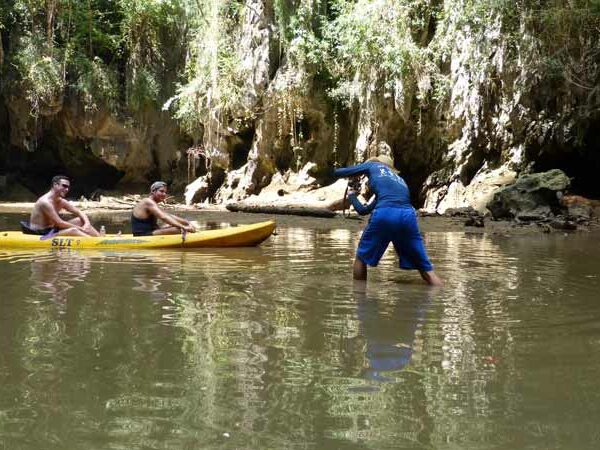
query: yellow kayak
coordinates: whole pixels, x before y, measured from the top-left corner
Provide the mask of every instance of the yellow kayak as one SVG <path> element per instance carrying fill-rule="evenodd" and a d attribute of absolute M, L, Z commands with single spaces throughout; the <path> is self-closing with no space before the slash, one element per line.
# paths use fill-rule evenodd
<path fill-rule="evenodd" d="M 35 235 L 24 234 L 16 231 L 8 231 L 0 232 L 0 248 L 35 248 L 116 249 L 206 248 L 223 247 L 244 247 L 258 245 L 269 237 L 275 229 L 275 222 L 271 221 L 212 230 L 207 230 L 194 233 L 158 236 L 134 236 L 130 234 L 116 235 L 108 235 L 100 237 L 86 237 L 56 236 L 45 238 Z"/>

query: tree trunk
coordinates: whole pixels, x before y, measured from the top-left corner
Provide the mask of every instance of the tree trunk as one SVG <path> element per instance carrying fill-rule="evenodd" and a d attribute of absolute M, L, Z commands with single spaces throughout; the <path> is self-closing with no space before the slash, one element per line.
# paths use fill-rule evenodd
<path fill-rule="evenodd" d="M 56 0 L 46 0 L 46 35 L 48 49 L 53 47 L 53 24 L 56 7 Z"/>

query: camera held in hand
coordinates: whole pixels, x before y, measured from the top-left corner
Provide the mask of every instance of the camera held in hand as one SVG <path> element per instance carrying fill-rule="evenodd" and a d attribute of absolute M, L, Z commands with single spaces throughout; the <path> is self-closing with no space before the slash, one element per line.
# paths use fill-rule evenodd
<path fill-rule="evenodd" d="M 353 177 L 348 180 L 348 190 L 350 190 L 358 193 L 361 189 L 361 178 L 359 177 Z"/>

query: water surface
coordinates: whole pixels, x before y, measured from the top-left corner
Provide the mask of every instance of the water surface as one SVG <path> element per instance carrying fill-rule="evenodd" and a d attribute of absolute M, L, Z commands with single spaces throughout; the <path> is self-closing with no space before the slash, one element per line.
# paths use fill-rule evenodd
<path fill-rule="evenodd" d="M 600 371 L 600 245 L 592 235 L 498 237 L 455 232 L 425 234 L 427 249 L 446 287 L 435 290 L 422 285 L 417 273 L 400 271 L 393 253 L 388 252 L 378 268 L 370 270 L 368 287 L 351 282 L 351 264 L 359 233 L 349 230 L 306 226 L 281 226 L 278 233 L 258 248 L 191 251 L 101 252 L 93 251 L 0 251 L 0 449 L 430 449 L 596 448 L 600 432 L 600 392 L 598 378 Z"/>

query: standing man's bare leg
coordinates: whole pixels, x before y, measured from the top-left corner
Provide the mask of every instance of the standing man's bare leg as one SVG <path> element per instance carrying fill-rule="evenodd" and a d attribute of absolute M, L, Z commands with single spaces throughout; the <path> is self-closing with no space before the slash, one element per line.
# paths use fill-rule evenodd
<path fill-rule="evenodd" d="M 366 281 L 367 279 L 367 265 L 357 256 L 356 255 L 353 267 L 353 276 L 354 280 L 362 280 Z"/>
<path fill-rule="evenodd" d="M 432 286 L 442 286 L 443 284 L 442 280 L 436 275 L 434 271 L 424 272 L 426 271 L 419 271 L 420 274 L 424 281 L 428 284 Z"/>

